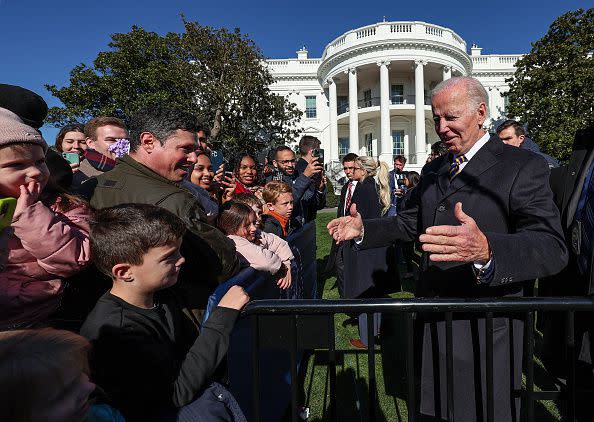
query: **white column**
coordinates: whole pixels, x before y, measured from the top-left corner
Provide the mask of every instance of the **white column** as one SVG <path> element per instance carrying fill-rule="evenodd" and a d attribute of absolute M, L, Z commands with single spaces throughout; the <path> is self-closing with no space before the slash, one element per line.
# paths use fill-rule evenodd
<path fill-rule="evenodd" d="M 380 134 L 381 134 L 380 138 L 381 146 L 380 159 L 390 164 L 392 160 L 392 140 L 390 128 L 390 102 L 389 71 L 388 66 L 390 62 L 385 61 L 377 63 L 380 68 L 380 125 L 381 129 Z"/>
<path fill-rule="evenodd" d="M 359 144 L 358 121 L 358 109 L 357 86 L 357 71 L 355 67 L 348 70 L 349 90 L 349 151 L 358 154 L 359 152 Z"/>
<path fill-rule="evenodd" d="M 425 143 L 425 120 L 424 97 L 424 66 L 426 62 L 419 60 L 415 60 L 415 142 L 415 148 L 416 164 L 423 165 L 426 161 L 427 157 Z"/>
<path fill-rule="evenodd" d="M 443 66 L 443 79 L 444 81 L 451 78 L 452 77 L 451 73 L 452 67 L 450 66 Z"/>
<path fill-rule="evenodd" d="M 337 117 L 337 94 L 336 85 L 331 77 L 327 80 L 329 92 L 330 123 L 330 152 L 329 150 L 331 160 L 338 160 L 339 156 L 338 151 L 338 140 Z"/>

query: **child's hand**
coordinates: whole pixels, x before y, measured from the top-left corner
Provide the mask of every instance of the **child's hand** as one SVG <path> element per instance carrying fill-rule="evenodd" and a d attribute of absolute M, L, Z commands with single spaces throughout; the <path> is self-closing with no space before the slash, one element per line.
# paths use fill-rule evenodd
<path fill-rule="evenodd" d="M 230 288 L 224 296 L 223 296 L 218 304 L 219 307 L 223 307 L 232 309 L 239 310 L 248 303 L 250 299 L 249 296 L 241 286 L 235 285 Z"/>
<path fill-rule="evenodd" d="M 285 290 L 289 288 L 291 288 L 290 287 L 292 283 L 292 279 L 290 267 L 290 264 L 284 263 L 282 268 L 284 275 L 284 276 L 280 278 L 277 282 L 277 286 L 281 289 Z"/>
<path fill-rule="evenodd" d="M 26 185 L 20 185 L 20 195 L 17 201 L 14 214 L 13 219 L 19 215 L 28 207 L 34 204 L 38 199 L 41 192 L 41 184 L 35 181 L 31 181 Z"/>

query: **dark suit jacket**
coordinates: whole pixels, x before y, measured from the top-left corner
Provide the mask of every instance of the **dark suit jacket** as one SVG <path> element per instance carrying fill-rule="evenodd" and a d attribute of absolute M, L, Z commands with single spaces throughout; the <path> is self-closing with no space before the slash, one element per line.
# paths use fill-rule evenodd
<path fill-rule="evenodd" d="M 358 297 L 370 288 L 383 286 L 394 278 L 393 267 L 389 265 L 388 247 L 382 247 L 364 250 L 359 250 L 353 241 L 347 241 L 343 246 L 344 272 L 344 298 L 354 298 Z M 357 184 L 352 196 L 351 204 L 356 204 L 358 212 L 365 218 L 379 218 L 381 214 L 381 206 L 374 178 L 369 176 Z M 343 202 L 339 212 L 345 207 Z"/>
<path fill-rule="evenodd" d="M 456 202 L 462 202 L 464 212 L 474 218 L 480 228 L 486 235 L 493 253 L 494 274 L 489 284 L 478 285 L 471 264 L 430 262 L 426 253 L 422 256 L 420 277 L 416 290 L 419 297 L 486 297 L 521 296 L 535 278 L 558 273 L 567 262 L 567 252 L 560 225 L 558 211 L 552 200 L 552 194 L 548 184 L 549 170 L 544 160 L 535 154 L 503 144 L 497 137 L 492 137 L 476 154 L 450 184 L 449 175 L 449 159 L 447 155 L 430 162 L 423 168 L 420 182 L 414 190 L 404 210 L 395 217 L 364 221 L 365 232 L 361 248 L 385 245 L 398 240 L 411 241 L 433 225 L 460 225 L 453 214 Z M 486 420 L 485 381 L 482 374 L 485 369 L 484 319 L 460 315 L 453 325 L 455 390 L 454 388 L 455 421 Z M 510 384 L 518 388 L 521 382 L 522 330 L 517 321 L 513 322 L 514 329 L 510 331 L 512 323 L 506 318 L 494 318 L 494 369 L 495 421 L 517 420 L 519 416 L 519 403 L 511 398 Z M 421 413 L 445 417 L 447 398 L 445 375 L 445 327 L 442 319 L 420 315 L 418 335 L 422 336 L 421 391 Z"/>

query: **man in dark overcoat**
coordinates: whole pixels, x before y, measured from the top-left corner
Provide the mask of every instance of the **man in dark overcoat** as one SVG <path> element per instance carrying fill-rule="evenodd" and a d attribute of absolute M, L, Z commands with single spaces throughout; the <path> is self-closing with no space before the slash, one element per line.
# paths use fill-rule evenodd
<path fill-rule="evenodd" d="M 348 216 L 333 220 L 328 225 L 329 232 L 337 242 L 355 238 L 362 248 L 372 248 L 398 241 L 413 241 L 419 236 L 423 251 L 420 276 L 416 289 L 416 297 L 441 297 L 466 298 L 523 296 L 531 287 L 535 278 L 558 273 L 567 263 L 567 252 L 560 226 L 558 210 L 554 204 L 548 182 L 549 169 L 544 159 L 536 154 L 503 144 L 496 136 L 490 137 L 483 127 L 488 115 L 488 96 L 483 86 L 474 78 L 458 77 L 443 81 L 433 90 L 432 109 L 436 132 L 448 148 L 449 153 L 430 162 L 423 168 L 420 181 L 404 210 L 395 217 L 363 221 L 352 206 Z M 459 422 L 486 421 L 485 322 L 483 318 L 465 314 L 455 314 L 453 324 L 453 383 L 454 421 Z M 446 337 L 444 318 L 433 315 L 420 315 L 415 331 L 420 349 L 416 355 L 421 360 L 420 377 L 420 413 L 430 420 L 443 420 L 447 418 Z M 522 354 L 522 322 L 511 317 L 494 317 L 493 348 L 493 385 L 495 422 L 519 421 L 519 399 L 515 399 L 514 390 L 520 389 Z"/>

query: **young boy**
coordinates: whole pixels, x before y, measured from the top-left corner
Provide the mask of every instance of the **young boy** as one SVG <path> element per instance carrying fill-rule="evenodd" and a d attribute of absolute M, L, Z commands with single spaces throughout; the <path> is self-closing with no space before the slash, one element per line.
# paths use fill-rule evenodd
<path fill-rule="evenodd" d="M 290 185 L 281 181 L 270 181 L 265 186 L 262 195 L 263 199 L 266 204 L 266 210 L 263 217 L 263 226 L 262 231 L 272 233 L 284 239 L 288 236 L 294 227 L 291 227 L 291 216 L 293 209 L 293 200 L 292 189 Z"/>
<path fill-rule="evenodd" d="M 98 210 L 92 228 L 91 250 L 96 266 L 113 279 L 113 288 L 101 297 L 83 325 L 80 333 L 92 342 L 91 367 L 95 381 L 106 390 L 116 408 L 122 411 L 127 421 L 144 421 L 161 420 L 176 414 L 179 408 L 189 405 L 185 409 L 203 406 L 207 402 L 210 406 L 223 404 L 201 399 L 202 393 L 214 380 L 215 371 L 226 355 L 230 333 L 240 310 L 250 299 L 240 286 L 231 287 L 199 331 L 197 323 L 189 312 L 185 312 L 171 287 L 175 284 L 184 259 L 180 254 L 181 239 L 185 231 L 185 224 L 170 212 L 152 205 L 128 204 Z M 215 384 L 218 390 L 222 389 L 226 399 L 235 403 L 233 398 L 222 386 Z"/>

